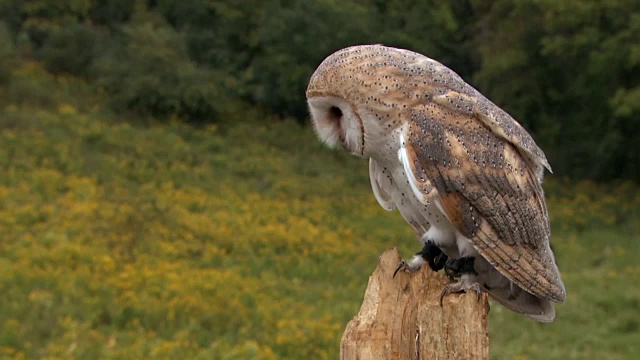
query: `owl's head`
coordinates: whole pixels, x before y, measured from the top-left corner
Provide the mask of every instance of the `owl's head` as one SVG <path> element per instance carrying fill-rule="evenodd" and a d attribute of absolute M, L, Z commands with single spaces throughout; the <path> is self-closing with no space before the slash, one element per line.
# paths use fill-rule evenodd
<path fill-rule="evenodd" d="M 419 99 L 412 99 L 415 89 L 409 85 L 415 82 L 418 69 L 424 70 L 424 63 L 431 60 L 424 56 L 410 51 L 392 48 L 379 45 L 363 45 L 342 49 L 326 58 L 319 66 L 311 77 L 306 93 L 312 121 L 318 137 L 330 147 L 341 147 L 354 155 L 362 157 L 373 157 L 373 152 L 382 148 L 381 142 L 388 143 L 385 139 L 407 119 L 406 113 Z M 414 81 L 408 81 L 411 76 Z"/>
<path fill-rule="evenodd" d="M 311 77 L 307 91 L 307 99 L 312 122 L 319 138 L 330 147 L 341 147 L 356 156 L 371 156 L 372 145 L 384 136 L 384 132 L 392 128 L 386 124 L 393 106 L 386 104 L 382 99 L 387 101 L 394 100 L 388 95 L 397 77 L 389 72 L 391 68 L 384 66 L 386 57 L 396 55 L 388 48 L 377 45 L 356 46 L 340 50 L 325 59 Z"/>

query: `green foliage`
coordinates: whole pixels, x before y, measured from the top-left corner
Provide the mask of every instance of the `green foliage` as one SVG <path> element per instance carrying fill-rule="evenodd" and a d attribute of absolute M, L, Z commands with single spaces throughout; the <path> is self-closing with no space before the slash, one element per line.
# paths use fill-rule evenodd
<path fill-rule="evenodd" d="M 18 58 L 9 34 L 5 25 L 5 23 L 0 21 L 0 86 L 8 84 L 11 74 L 11 73 L 17 62 Z"/>
<path fill-rule="evenodd" d="M 0 165 L 0 291 L 0 358 L 52 358 L 336 359 L 342 330 L 358 309 L 367 278 L 384 248 L 398 245 L 406 256 L 416 250 L 414 236 L 399 214 L 383 212 L 370 192 L 366 162 L 324 148 L 301 122 L 305 119 L 304 88 L 313 69 L 332 51 L 357 43 L 384 43 L 420 51 L 451 66 L 531 129 L 549 156 L 556 174 L 602 178 L 640 177 L 640 83 L 640 12 L 637 1 L 553 0 L 493 1 L 250 1 L 0 0 Z M 640 283 L 639 249 L 640 193 L 636 184 L 621 180 L 605 184 L 551 177 L 545 183 L 555 248 L 569 295 L 567 304 L 558 306 L 558 320 L 543 327 L 496 305 L 490 313 L 491 355 L 497 359 L 636 358 L 638 353 L 640 294 L 632 284 Z M 167 119 L 204 123 L 197 128 L 173 120 L 145 128 L 140 123 Z M 294 115 L 288 121 L 261 112 Z"/>
<path fill-rule="evenodd" d="M 50 76 L 34 62 L 15 69 L 0 114 L 0 166 L 0 252 L 0 358 L 120 359 L 143 358 L 234 359 L 336 359 L 343 327 L 358 310 L 369 274 L 375 266 L 377 256 L 390 246 L 399 246 L 406 257 L 417 249 L 415 236 L 400 215 L 382 210 L 371 193 L 366 161 L 324 148 L 309 129 L 292 120 L 256 119 L 256 114 L 238 113 L 223 126 L 209 124 L 196 129 L 176 121 L 149 127 L 119 121 L 96 100 L 91 88 L 79 80 Z M 545 184 L 553 230 L 553 243 L 568 291 L 567 304 L 557 306 L 558 317 L 555 323 L 543 326 L 494 304 L 490 311 L 491 355 L 495 358 L 557 359 L 576 358 L 634 359 L 638 352 L 640 288 L 630 285 L 640 282 L 639 247 L 640 190 L 628 181 L 609 185 L 551 179 Z M 46 89 L 36 98 L 20 96 L 36 88 Z M 48 93 L 47 107 L 40 105 Z"/>
<path fill-rule="evenodd" d="M 451 67 L 529 129 L 547 154 L 556 174 L 603 180 L 640 178 L 640 133 L 640 47 L 640 2 L 632 0 L 602 1 L 598 0 L 448 1 L 351 0 L 289 1 L 274 0 L 254 1 L 157 0 L 153 1 L 99 0 L 30 1 L 1 0 L 0 7 L 13 41 L 28 39 L 29 46 L 20 45 L 19 53 L 40 59 L 51 72 L 82 77 L 106 90 L 116 111 L 158 118 L 177 118 L 192 122 L 218 122 L 227 118 L 243 104 L 304 123 L 307 116 L 304 94 L 308 79 L 316 67 L 329 53 L 352 44 L 381 43 L 421 52 Z"/>
<path fill-rule="evenodd" d="M 224 87 L 234 86 L 229 78 L 220 72 L 197 66 L 187 55 L 183 36 L 170 27 L 160 18 L 151 14 L 147 14 L 135 22 L 122 28 L 123 34 L 122 44 L 114 44 L 113 52 L 105 52 L 96 66 L 99 83 L 110 95 L 112 103 L 117 111 L 132 111 L 140 115 L 167 118 L 173 116 L 192 122 L 217 122 L 223 114 L 232 112 L 232 101 L 224 93 Z"/>
<path fill-rule="evenodd" d="M 72 24 L 54 30 L 47 41 L 37 52 L 38 57 L 49 71 L 55 74 L 59 74 L 64 73 L 79 76 L 88 76 L 90 68 L 96 56 L 98 43 L 99 39 L 99 35 L 94 28 L 80 24 Z"/>
<path fill-rule="evenodd" d="M 111 28 L 116 28 L 120 24 L 129 21 L 132 17 L 136 1 L 126 0 L 95 0 L 91 2 L 91 7 L 89 11 L 89 15 L 92 21 L 93 22 L 98 24 L 105 25 Z"/>
<path fill-rule="evenodd" d="M 623 177 L 638 177 L 640 146 L 636 140 L 640 135 L 638 106 L 634 101 L 640 86 L 640 60 L 637 40 L 640 36 L 640 3 L 636 1 L 550 1 L 528 0 L 515 2 L 499 2 L 487 9 L 477 6 L 483 20 L 478 43 L 482 59 L 482 67 L 474 76 L 480 88 L 499 104 L 515 115 L 525 126 L 534 131 L 540 144 L 545 148 L 554 168 L 564 174 L 604 179 Z"/>
<path fill-rule="evenodd" d="M 33 61 L 17 62 L 15 66 L 10 73 L 8 83 L 0 86 L 0 108 L 14 104 L 21 106 L 31 106 L 49 109 L 56 109 L 59 103 L 69 103 L 82 110 L 94 108 L 98 102 L 102 103 L 103 99 L 94 92 L 93 86 L 79 79 L 61 76 L 53 76 L 37 62 Z M 11 128 L 15 126 L 20 127 L 29 122 L 28 116 L 24 118 L 15 113 L 10 113 L 0 120 L 0 127 L 5 126 Z"/>

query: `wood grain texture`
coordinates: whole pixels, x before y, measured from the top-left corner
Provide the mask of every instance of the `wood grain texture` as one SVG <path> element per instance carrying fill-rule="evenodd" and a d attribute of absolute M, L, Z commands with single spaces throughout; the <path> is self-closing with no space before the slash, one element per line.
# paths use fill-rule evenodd
<path fill-rule="evenodd" d="M 340 358 L 344 360 L 435 359 L 489 359 L 488 317 L 489 307 L 485 292 L 478 301 L 475 293 L 447 295 L 440 306 L 440 293 L 449 280 L 441 273 L 435 273 L 425 265 L 418 272 L 411 274 L 401 272 L 393 279 L 393 273 L 401 257 L 396 248 L 388 250 L 379 258 L 378 265 L 370 278 L 359 313 L 348 323 L 341 341 Z"/>

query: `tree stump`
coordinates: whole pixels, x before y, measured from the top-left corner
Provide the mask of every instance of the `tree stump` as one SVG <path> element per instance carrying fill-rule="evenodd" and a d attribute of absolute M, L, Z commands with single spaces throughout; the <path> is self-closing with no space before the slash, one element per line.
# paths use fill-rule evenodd
<path fill-rule="evenodd" d="M 393 273 L 401 259 L 397 249 L 393 248 L 386 251 L 379 259 L 377 268 L 370 277 L 362 305 L 358 314 L 348 323 L 341 341 L 340 358 L 344 360 L 435 359 L 488 359 L 489 355 L 488 323 L 487 319 L 489 308 L 487 296 L 484 292 L 478 302 L 476 293 L 448 294 L 440 305 L 440 295 L 445 285 L 451 281 L 443 274 L 434 272 L 426 264 L 418 272 L 411 274 L 400 272 L 393 279 Z"/>

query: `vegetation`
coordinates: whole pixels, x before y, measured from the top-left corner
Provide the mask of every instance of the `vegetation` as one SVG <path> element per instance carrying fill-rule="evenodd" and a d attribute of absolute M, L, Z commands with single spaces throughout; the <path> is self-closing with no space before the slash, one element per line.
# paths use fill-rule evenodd
<path fill-rule="evenodd" d="M 335 359 L 343 326 L 357 312 L 368 277 L 384 249 L 397 245 L 405 255 L 415 251 L 418 243 L 398 213 L 383 212 L 370 192 L 366 162 L 323 148 L 309 129 L 292 120 L 278 121 L 247 113 L 232 126 L 208 125 L 196 128 L 174 121 L 151 126 L 121 121 L 83 81 L 49 75 L 35 62 L 21 64 L 12 74 L 11 87 L 3 87 L 0 120 L 0 156 L 3 175 L 0 179 L 0 325 L 0 352 L 5 358 L 93 359 L 98 358 Z M 542 326 L 495 305 L 491 311 L 491 353 L 494 358 L 550 359 L 555 358 L 632 358 L 639 353 L 640 309 L 640 277 L 638 227 L 640 192 L 629 182 L 607 185 L 550 178 L 546 184 L 554 232 L 553 239 L 569 294 L 566 304 L 558 306 L 558 320 L 551 325 Z"/>
<path fill-rule="evenodd" d="M 639 240 L 640 220 L 639 75 L 640 2 L 634 1 L 426 1 L 322 0 L 318 1 L 86 0 L 0 0 L 0 292 L 0 358 L 97 359 L 165 358 L 224 359 L 336 359 L 343 326 L 357 311 L 367 279 L 383 249 L 397 245 L 407 256 L 418 248 L 413 234 L 398 213 L 383 212 L 370 192 L 366 162 L 323 148 L 305 122 L 304 88 L 312 71 L 330 52 L 354 43 L 383 43 L 421 51 L 452 67 L 530 128 L 549 157 L 556 173 L 545 181 L 555 247 L 569 296 L 552 325 L 539 325 L 496 305 L 490 310 L 491 357 L 527 359 L 636 358 L 640 355 L 640 289 Z"/>
<path fill-rule="evenodd" d="M 53 3 L 47 0 L 0 0 L 0 20 L 4 20 L 11 40 L 23 56 L 41 61 L 50 72 L 83 77 L 110 95 L 113 109 L 161 119 L 176 117 L 191 122 L 218 123 L 244 106 L 252 106 L 273 114 L 296 117 L 302 124 L 307 115 L 303 95 L 308 79 L 317 65 L 330 53 L 353 44 L 382 43 L 421 52 L 448 65 L 531 130 L 549 158 L 556 174 L 597 180 L 640 179 L 640 143 L 632 139 L 640 138 L 640 2 L 633 0 L 507 0 L 417 1 L 395 0 L 293 1 L 271 0 L 221 1 L 189 0 L 60 0 Z"/>

